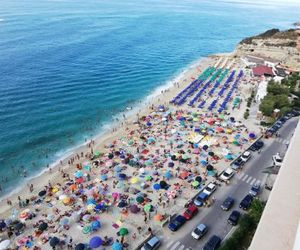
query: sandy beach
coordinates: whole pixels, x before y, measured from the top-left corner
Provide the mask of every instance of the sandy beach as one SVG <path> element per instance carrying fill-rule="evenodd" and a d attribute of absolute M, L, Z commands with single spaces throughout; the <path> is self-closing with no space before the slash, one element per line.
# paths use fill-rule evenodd
<path fill-rule="evenodd" d="M 18 249 L 17 245 L 26 249 L 82 249 L 80 243 L 89 244 L 90 239 L 99 240 L 98 236 L 108 244 L 98 249 L 119 249 L 113 247 L 121 243 L 128 249 L 135 249 L 150 232 L 168 234 L 161 225 L 168 216 L 183 210 L 185 204 L 193 198 L 205 184 L 211 181 L 218 181 L 216 176 L 229 166 L 230 162 L 246 149 L 261 132 L 253 119 L 244 120 L 243 115 L 246 108 L 246 100 L 250 95 L 255 83 L 238 59 L 229 54 L 221 54 L 204 58 L 195 64 L 165 89 L 162 88 L 159 95 L 153 96 L 139 107 L 124 113 L 115 122 L 112 128 L 81 146 L 71 155 L 52 166 L 39 176 L 32 179 L 18 192 L 0 200 L 0 219 L 19 220 L 22 225 L 17 233 L 4 230 L 0 233 L 0 238 L 5 239 L 10 237 L 11 242 L 10 249 Z M 209 67 L 228 69 L 223 81 L 218 87 L 215 80 L 210 83 L 202 98 L 196 101 L 197 105 L 188 106 L 188 101 L 182 105 L 169 104 L 171 100 Z M 208 111 L 208 106 L 214 99 L 221 104 L 231 86 L 225 89 L 225 94 L 216 98 L 230 72 L 236 71 L 235 77 L 243 68 L 244 74 L 230 98 L 225 112 L 218 114 L 215 109 Z M 196 108 L 202 99 L 208 104 L 202 109 Z M 217 88 L 213 94 L 207 93 L 215 84 Z M 238 105 L 233 107 L 233 99 L 238 100 Z M 59 240 L 53 248 L 54 236 Z M 160 105 L 164 105 L 162 110 L 158 110 Z M 249 137 L 249 132 L 255 136 Z M 208 164 L 213 169 L 208 169 Z M 44 223 L 44 228 L 39 228 Z"/>

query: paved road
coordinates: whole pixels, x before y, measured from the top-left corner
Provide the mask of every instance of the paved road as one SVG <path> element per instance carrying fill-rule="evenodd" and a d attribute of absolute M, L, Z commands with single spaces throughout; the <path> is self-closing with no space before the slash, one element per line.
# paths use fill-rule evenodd
<path fill-rule="evenodd" d="M 292 118 L 284 124 L 284 125 L 279 131 L 280 137 L 264 140 L 265 145 L 260 154 L 259 155 L 256 151 L 245 165 L 244 164 L 243 170 L 236 174 L 229 185 L 222 184 L 214 194 L 216 200 L 212 207 L 206 208 L 200 208 L 198 215 L 188 222 L 177 232 L 173 233 L 166 229 L 163 231 L 167 231 L 167 236 L 163 241 L 161 248 L 168 250 L 201 249 L 211 235 L 215 234 L 224 239 L 232 229 L 232 226 L 227 223 L 230 212 L 223 211 L 220 206 L 224 199 L 229 195 L 234 198 L 236 202 L 231 210 L 235 209 L 241 211 L 238 207 L 239 203 L 248 192 L 251 186 L 255 183 L 263 183 L 267 175 L 261 172 L 263 169 L 272 165 L 272 161 L 271 157 L 278 152 L 283 156 L 285 152 L 298 122 L 298 118 Z M 194 240 L 190 235 L 191 231 L 200 223 L 203 223 L 207 225 L 209 229 L 208 233 L 199 241 Z"/>

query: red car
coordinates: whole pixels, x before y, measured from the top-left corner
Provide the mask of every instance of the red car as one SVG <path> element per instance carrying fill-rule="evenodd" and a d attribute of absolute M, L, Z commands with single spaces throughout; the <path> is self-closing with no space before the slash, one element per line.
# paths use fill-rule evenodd
<path fill-rule="evenodd" d="M 189 220 L 195 216 L 198 212 L 198 208 L 194 205 L 192 203 L 192 206 L 191 204 L 183 214 L 183 215 L 187 221 L 188 220 Z"/>

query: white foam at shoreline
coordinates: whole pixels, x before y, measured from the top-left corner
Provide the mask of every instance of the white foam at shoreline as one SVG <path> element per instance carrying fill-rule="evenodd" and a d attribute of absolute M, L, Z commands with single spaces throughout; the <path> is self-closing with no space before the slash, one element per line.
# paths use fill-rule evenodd
<path fill-rule="evenodd" d="M 112 119 L 106 122 L 95 132 L 97 134 L 91 139 L 97 140 L 112 129 L 112 127 L 118 127 L 120 122 L 118 122 L 123 119 L 123 114 L 125 114 L 126 118 L 131 118 L 136 115 L 139 111 L 143 109 L 155 98 L 162 94 L 160 92 L 166 90 L 174 86 L 174 83 L 180 81 L 185 75 L 188 71 L 198 66 L 201 61 L 207 57 L 201 58 L 193 62 L 186 67 L 180 70 L 176 73 L 168 80 L 163 84 L 155 88 L 141 103 L 140 99 L 133 103 L 134 106 L 132 110 L 126 110 L 118 113 L 112 116 Z M 59 166 L 60 161 L 64 161 L 70 157 L 82 147 L 86 146 L 89 142 L 89 141 L 81 143 L 71 148 L 57 152 L 54 157 L 57 159 L 53 161 L 53 163 L 49 164 L 49 167 L 53 169 Z M 2 196 L 0 194 L 0 199 L 5 199 L 19 192 L 32 180 L 39 177 L 49 170 L 46 168 L 39 169 L 39 173 L 23 179 L 17 187 Z M 120 119 L 118 121 L 115 119 Z"/>

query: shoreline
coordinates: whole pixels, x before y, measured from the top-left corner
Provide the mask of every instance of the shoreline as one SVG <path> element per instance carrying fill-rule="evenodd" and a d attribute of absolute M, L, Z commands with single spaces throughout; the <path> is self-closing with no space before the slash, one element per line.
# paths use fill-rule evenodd
<path fill-rule="evenodd" d="M 163 96 L 162 91 L 170 91 L 174 96 L 181 88 L 185 87 L 184 84 L 188 84 L 191 79 L 183 79 L 192 74 L 199 73 L 199 67 L 205 68 L 208 64 L 212 63 L 210 61 L 223 56 L 231 56 L 233 52 L 227 53 L 218 53 L 202 57 L 192 62 L 185 68 L 181 70 L 169 80 L 163 84 L 155 88 L 150 94 L 146 96 L 144 101 L 136 101 L 137 106 L 130 110 L 125 110 L 112 116 L 112 119 L 101 127 L 94 137 L 90 139 L 90 140 L 95 142 L 94 149 L 104 149 L 103 145 L 120 137 L 125 132 L 124 127 L 132 125 L 138 113 L 143 114 L 148 113 L 151 105 L 157 105 L 161 104 L 168 105 L 169 102 L 160 103 L 160 96 Z M 41 190 L 36 190 L 43 187 L 43 185 L 37 185 L 41 180 L 45 185 L 50 181 L 56 178 L 60 171 L 60 167 L 65 171 L 70 171 L 74 166 L 68 166 L 68 162 L 73 156 L 82 152 L 86 153 L 90 150 L 87 147 L 90 142 L 89 140 L 63 152 L 61 157 L 57 158 L 54 162 L 49 165 L 49 169 L 45 168 L 41 169 L 39 173 L 24 179 L 24 181 L 14 188 L 14 190 L 0 196 L 0 214 L 5 214 L 10 207 L 6 204 L 7 199 L 11 200 L 13 203 L 17 201 L 18 196 L 23 196 L 25 189 L 28 190 L 28 185 L 33 184 L 34 186 L 34 192 L 30 193 L 33 195 Z M 121 125 L 122 121 L 114 121 L 117 119 L 121 120 L 124 113 L 126 117 L 126 124 Z M 173 83 L 183 81 L 178 89 Z M 120 126 L 119 130 L 112 133 L 112 129 L 119 127 Z M 85 160 L 89 160 L 80 158 L 81 162 Z M 62 160 L 63 165 L 60 164 Z M 210 62 L 206 62 L 207 59 Z"/>

